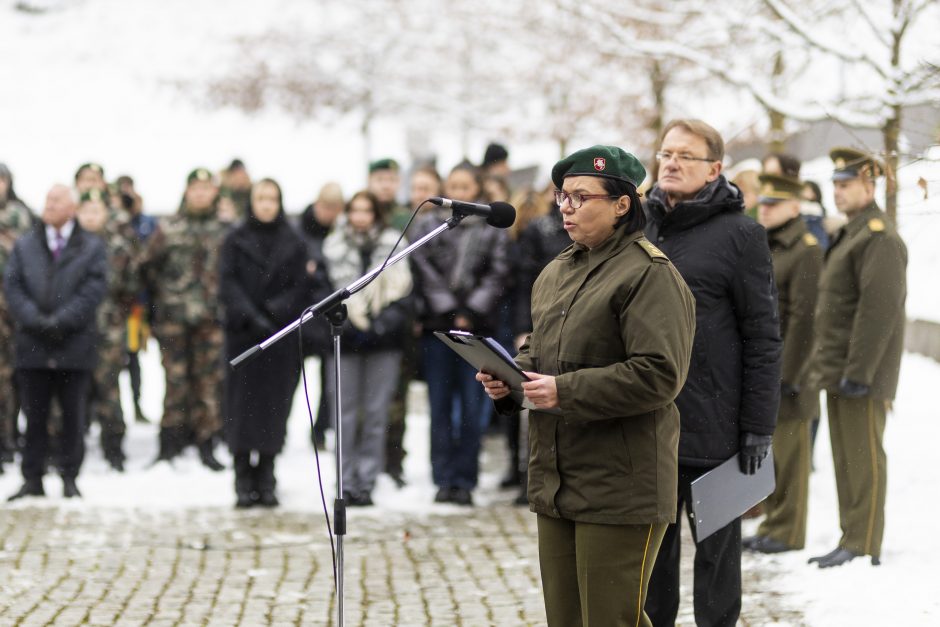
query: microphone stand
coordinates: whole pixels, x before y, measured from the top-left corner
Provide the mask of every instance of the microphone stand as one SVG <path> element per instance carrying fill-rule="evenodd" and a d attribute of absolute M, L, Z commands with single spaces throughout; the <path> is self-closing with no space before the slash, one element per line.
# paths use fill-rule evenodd
<path fill-rule="evenodd" d="M 341 382 L 341 330 L 347 316 L 345 300 L 365 287 L 387 267 L 396 263 L 444 232 L 454 228 L 469 214 L 455 208 L 451 217 L 428 234 L 408 246 L 385 263 L 374 268 L 349 285 L 336 291 L 305 311 L 302 316 L 262 342 L 249 349 L 230 361 L 230 365 L 234 370 L 278 342 L 318 314 L 325 316 L 330 323 L 334 360 L 334 375 L 335 379 L 333 413 L 335 429 L 336 485 L 336 496 L 334 502 L 334 532 L 336 536 L 337 566 L 336 580 L 337 606 L 337 627 L 345 627 L 344 592 L 344 537 L 346 533 L 346 504 L 343 497 L 342 462 Z"/>

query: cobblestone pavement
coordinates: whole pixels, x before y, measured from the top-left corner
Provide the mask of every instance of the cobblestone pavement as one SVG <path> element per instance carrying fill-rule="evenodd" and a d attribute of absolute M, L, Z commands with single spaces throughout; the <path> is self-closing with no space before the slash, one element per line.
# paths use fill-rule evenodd
<path fill-rule="evenodd" d="M 0 509 L 0 625 L 334 625 L 335 612 L 330 547 L 321 515 L 286 511 L 241 511 L 212 507 L 175 511 L 87 508 L 78 503 L 53 506 Z M 442 505 L 440 513 L 414 515 L 392 512 L 351 511 L 345 546 L 345 604 L 347 625 L 543 625 L 545 621 L 539 582 L 534 514 L 507 503 L 512 495 L 507 492 L 502 504 L 466 509 Z M 798 611 L 773 592 L 776 573 L 770 564 L 745 558 L 744 625 L 803 625 Z M 691 579 L 687 568 L 679 625 L 694 625 L 690 607 Z M 691 546 L 683 554 L 688 567 Z"/>

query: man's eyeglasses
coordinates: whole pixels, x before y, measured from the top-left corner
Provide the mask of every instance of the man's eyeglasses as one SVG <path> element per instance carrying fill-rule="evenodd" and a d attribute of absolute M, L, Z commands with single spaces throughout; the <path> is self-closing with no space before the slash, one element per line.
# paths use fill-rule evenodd
<path fill-rule="evenodd" d="M 573 209 L 579 209 L 585 200 L 604 198 L 619 198 L 619 196 L 604 194 L 582 194 L 577 192 L 569 193 L 559 190 L 555 190 L 555 200 L 559 208 L 565 200 L 568 200 L 569 206 Z"/>
<path fill-rule="evenodd" d="M 661 163 L 674 159 L 680 163 L 688 163 L 696 161 L 709 162 L 717 161 L 717 159 L 697 157 L 687 153 L 676 153 L 665 151 L 660 151 L 655 153 L 656 160 Z"/>

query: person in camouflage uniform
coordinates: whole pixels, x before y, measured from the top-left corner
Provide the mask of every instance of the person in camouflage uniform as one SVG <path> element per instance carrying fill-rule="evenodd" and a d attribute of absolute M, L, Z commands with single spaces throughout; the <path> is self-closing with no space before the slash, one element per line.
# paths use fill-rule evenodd
<path fill-rule="evenodd" d="M 101 430 L 101 445 L 106 459 L 115 470 L 123 473 L 125 457 L 122 446 L 126 428 L 120 398 L 119 376 L 125 362 L 126 320 L 140 285 L 137 269 L 137 247 L 135 241 L 127 235 L 128 222 L 122 214 L 109 210 L 100 191 L 93 188 L 81 196 L 78 219 L 82 228 L 101 237 L 105 241 L 108 257 L 108 291 L 96 314 L 99 336 L 97 365 L 93 373 L 89 399 L 88 419 L 98 419 Z"/>
<path fill-rule="evenodd" d="M 148 241 L 141 258 L 141 272 L 153 298 L 155 313 L 153 332 L 160 345 L 166 380 L 166 389 L 160 435 L 160 448 L 157 461 L 174 459 L 190 443 L 197 444 L 202 462 L 213 471 L 224 468 L 214 457 L 214 440 L 221 427 L 222 344 L 223 340 L 218 292 L 218 269 L 221 246 L 228 229 L 217 217 L 218 186 L 211 172 L 202 167 L 189 173 L 185 194 L 178 214 L 161 219 L 157 230 Z"/>
<path fill-rule="evenodd" d="M 18 200 L 13 188 L 12 174 L 5 164 L 0 163 L 0 392 L 0 442 L 0 474 L 3 469 L 3 463 L 11 463 L 16 446 L 16 419 L 19 413 L 19 402 L 14 384 L 13 325 L 3 293 L 3 274 L 16 239 L 29 230 L 34 223 L 34 218 L 26 206 Z"/>

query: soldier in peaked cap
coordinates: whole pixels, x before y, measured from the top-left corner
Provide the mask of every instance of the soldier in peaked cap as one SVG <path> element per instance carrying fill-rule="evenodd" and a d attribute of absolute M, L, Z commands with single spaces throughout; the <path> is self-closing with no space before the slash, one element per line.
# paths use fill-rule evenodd
<path fill-rule="evenodd" d="M 670 260 L 642 235 L 645 218 L 636 189 L 646 174 L 638 158 L 614 146 L 596 146 L 577 152 L 558 162 L 551 171 L 565 230 L 574 242 L 545 267 L 532 287 L 532 329 L 515 360 L 531 379 L 521 385 L 530 404 L 528 491 L 530 509 L 538 514 L 539 557 L 548 625 L 652 625 L 644 609 L 652 567 L 668 524 L 675 521 L 679 414 L 674 401 L 688 373 L 695 323 L 693 296 Z M 505 384 L 481 372 L 477 376 L 502 412 L 518 409 Z"/>
<path fill-rule="evenodd" d="M 822 568 L 837 566 L 864 554 L 870 556 L 873 565 L 880 563 L 886 489 L 886 456 L 882 444 L 888 406 L 895 396 L 902 352 L 905 314 L 907 250 L 902 240 L 875 201 L 875 179 L 884 169 L 873 156 L 847 147 L 831 150 L 835 204 L 848 218 L 848 223 L 837 232 L 826 255 L 816 312 L 814 349 L 809 386 L 826 390 L 831 442 L 835 468 L 842 536 L 836 549 L 825 555 L 810 559 Z"/>
<path fill-rule="evenodd" d="M 762 174 L 759 178 L 758 222 L 766 228 L 778 293 L 778 308 L 783 346 L 781 376 L 781 399 L 773 441 L 776 487 L 766 502 L 767 515 L 754 536 L 743 541 L 744 547 L 758 552 L 773 553 L 802 549 L 805 542 L 809 477 L 811 466 L 811 422 L 817 411 L 818 391 L 807 387 L 806 382 L 813 337 L 813 319 L 823 258 L 821 247 L 800 216 L 802 184 L 798 179 L 780 175 Z"/>

